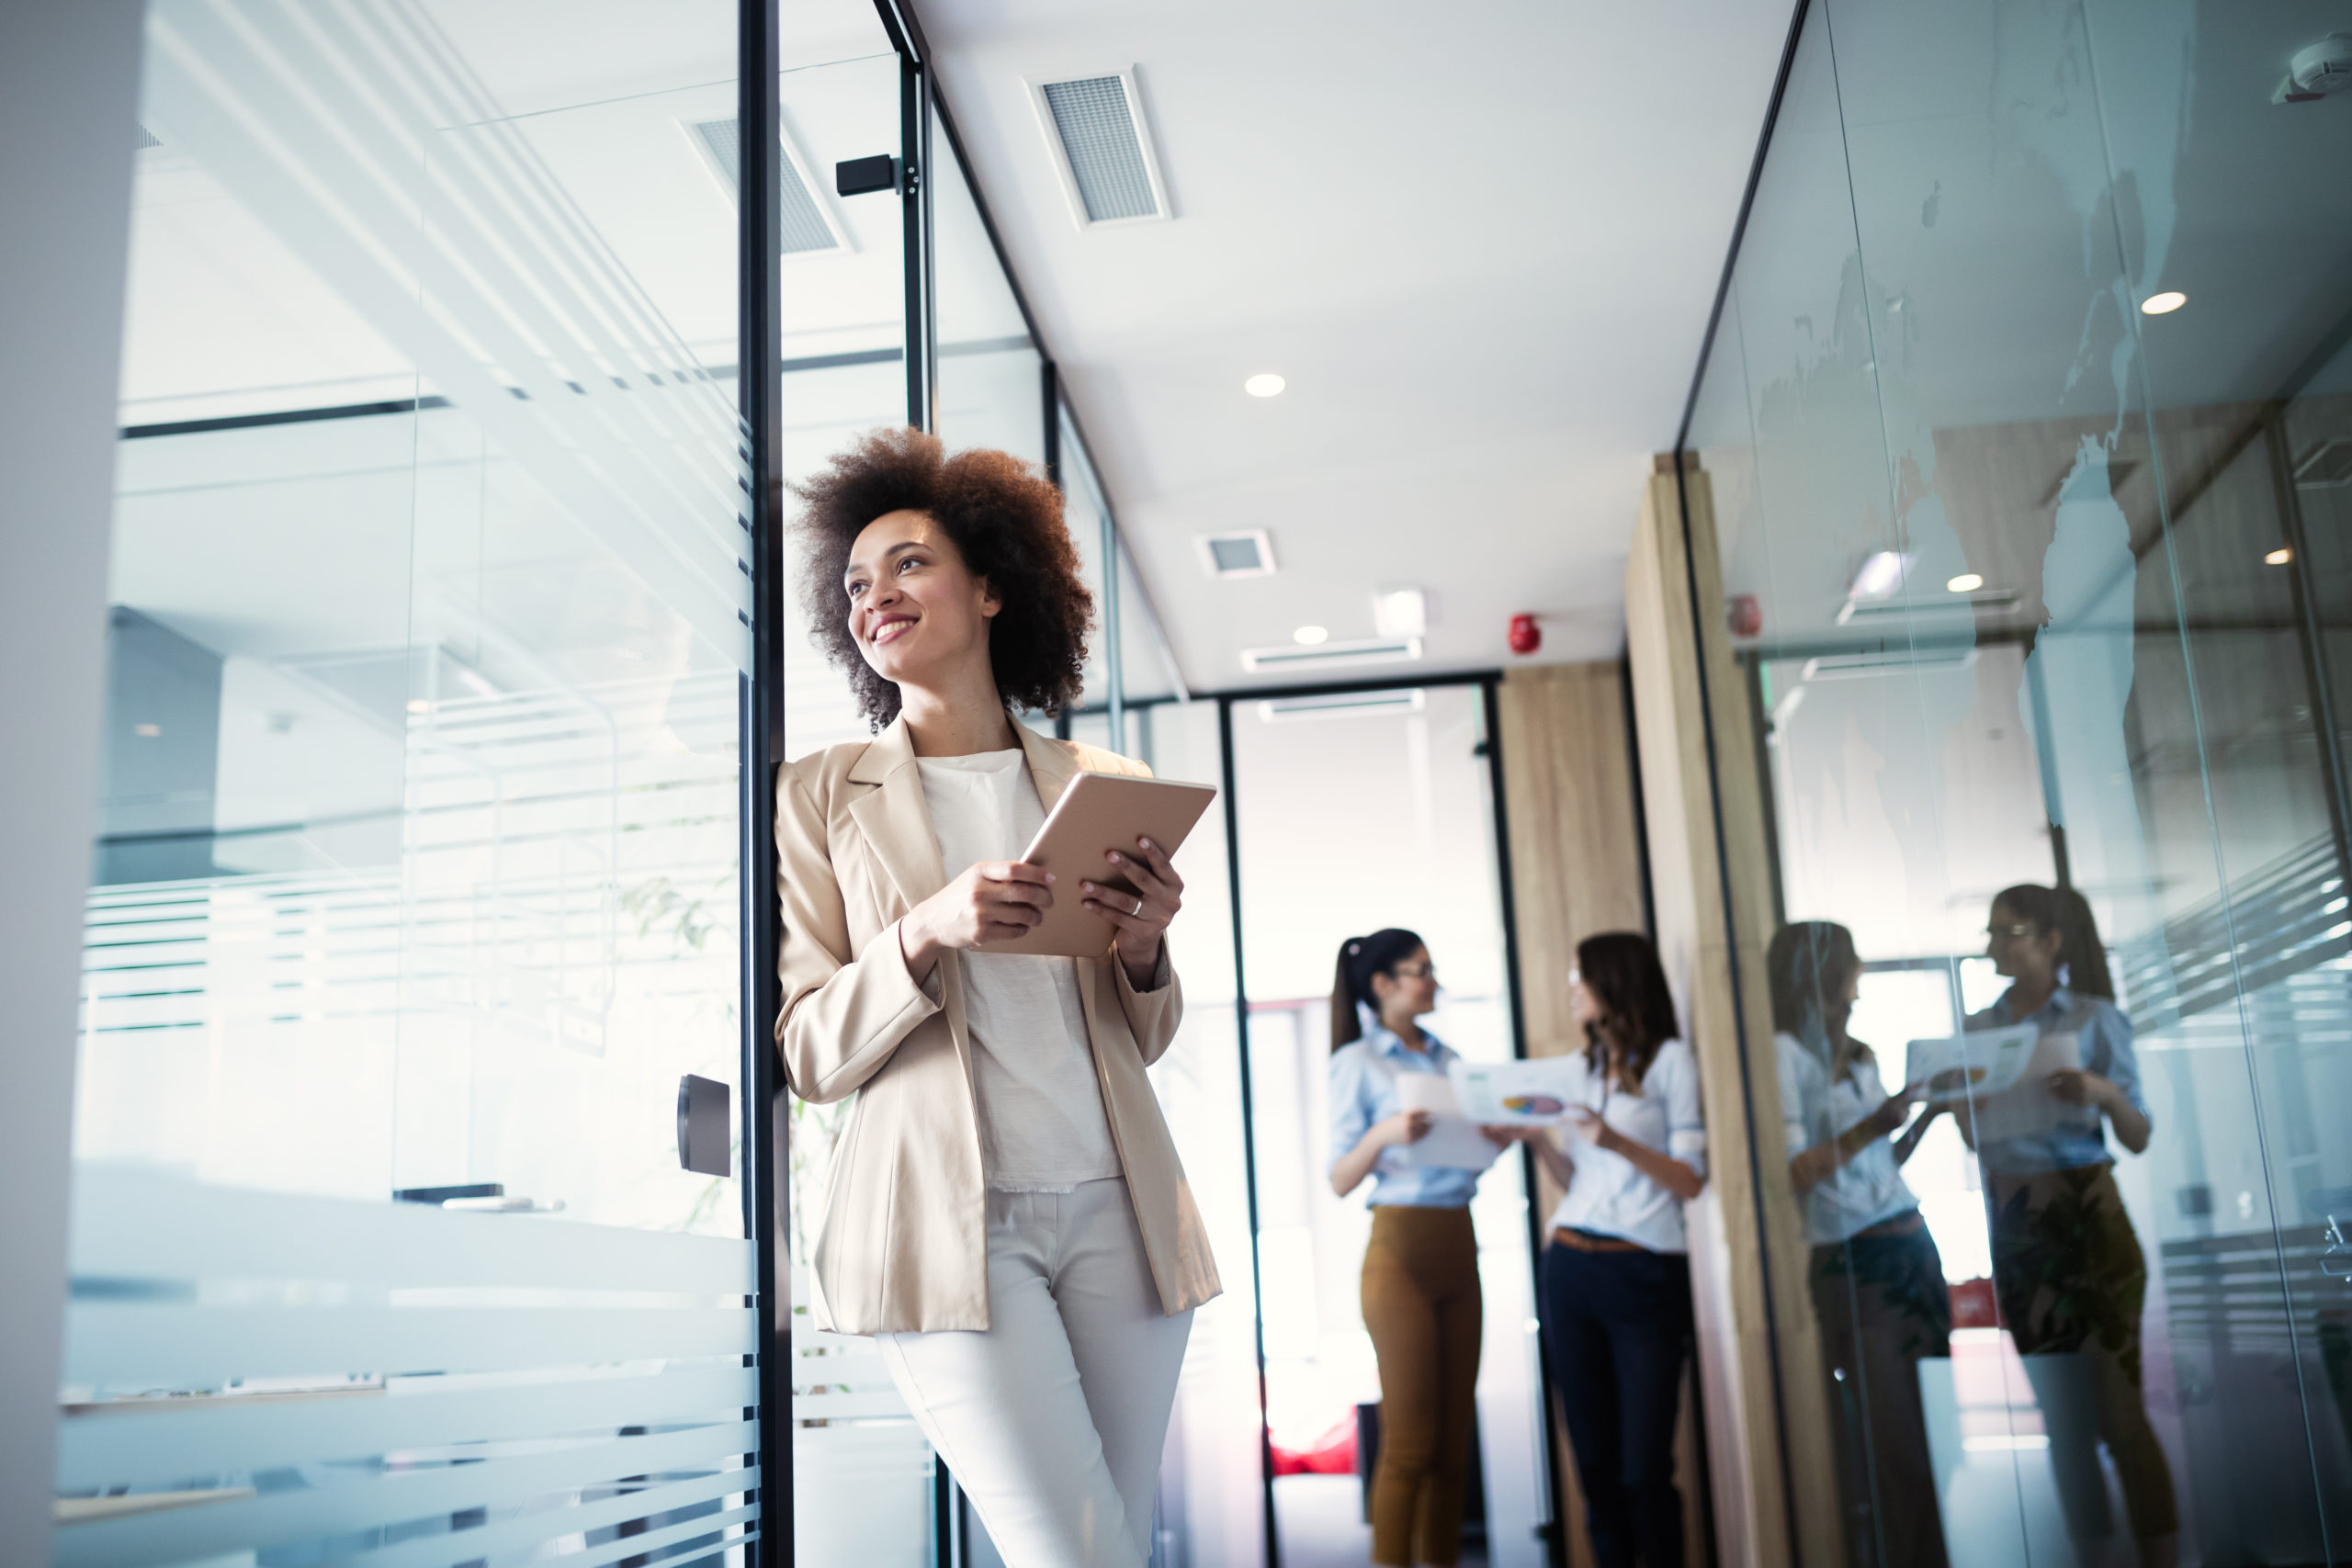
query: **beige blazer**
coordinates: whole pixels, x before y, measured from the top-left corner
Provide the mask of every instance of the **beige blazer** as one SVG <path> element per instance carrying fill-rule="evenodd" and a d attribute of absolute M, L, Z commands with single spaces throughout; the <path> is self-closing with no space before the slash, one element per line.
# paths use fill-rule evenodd
<path fill-rule="evenodd" d="M 846 1334 L 989 1328 L 984 1174 L 959 953 L 944 953 L 929 990 L 913 981 L 901 953 L 897 921 L 947 881 L 903 717 L 869 742 L 842 744 L 779 769 L 775 832 L 784 930 L 780 955 L 783 1005 L 775 1031 L 786 1080 L 804 1100 L 820 1103 L 857 1096 L 835 1152 L 813 1269 L 817 1326 Z M 1164 1311 L 1171 1315 L 1205 1303 L 1221 1290 L 1205 1232 L 1145 1069 L 1169 1048 L 1182 1017 L 1182 991 L 1163 955 L 1153 988 L 1138 992 L 1109 953 L 1074 961 L 1102 1100 Z M 1079 772 L 1148 773 L 1141 764 L 1105 751 L 1043 738 L 1015 723 L 1039 796 L 1047 812 Z"/>

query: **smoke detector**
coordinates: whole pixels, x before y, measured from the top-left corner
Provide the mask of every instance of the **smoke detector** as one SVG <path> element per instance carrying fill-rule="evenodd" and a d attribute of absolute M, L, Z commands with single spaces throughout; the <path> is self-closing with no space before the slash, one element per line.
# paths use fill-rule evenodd
<path fill-rule="evenodd" d="M 2352 32 L 2335 32 L 2298 51 L 2290 59 L 2288 74 L 2273 94 L 2273 103 L 2309 102 L 2352 88 Z"/>

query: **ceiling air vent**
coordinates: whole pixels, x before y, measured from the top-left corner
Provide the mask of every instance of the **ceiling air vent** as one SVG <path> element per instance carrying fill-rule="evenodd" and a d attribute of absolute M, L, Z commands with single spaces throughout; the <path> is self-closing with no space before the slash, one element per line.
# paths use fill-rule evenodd
<path fill-rule="evenodd" d="M 1268 533 L 1262 530 L 1233 534 L 1200 536 L 1196 540 L 1210 575 L 1224 578 L 1264 576 L 1274 573 L 1276 566 Z"/>
<path fill-rule="evenodd" d="M 820 195 L 805 158 L 787 134 L 781 141 L 783 158 L 779 165 L 779 223 L 782 254 L 788 256 L 846 253 L 854 249 L 842 226 Z M 691 143 L 732 199 L 741 186 L 741 144 L 739 120 L 729 118 L 682 122 Z"/>
<path fill-rule="evenodd" d="M 1261 720 L 1267 723 L 1421 712 L 1425 707 L 1425 694 L 1420 687 L 1385 691 L 1340 694 L 1265 701 L 1258 705 Z"/>
<path fill-rule="evenodd" d="M 136 148 L 142 150 L 162 145 L 160 139 L 154 136 L 143 124 L 136 125 L 137 138 Z"/>
<path fill-rule="evenodd" d="M 1254 674 L 1415 660 L 1422 657 L 1423 644 L 1419 637 L 1330 642 L 1310 647 L 1290 645 L 1244 649 L 1240 656 L 1245 670 Z"/>
<path fill-rule="evenodd" d="M 1135 72 L 1131 69 L 1063 80 L 1028 82 L 1036 111 L 1075 222 L 1082 229 L 1167 219 L 1170 213 L 1157 159 L 1143 120 Z"/>
<path fill-rule="evenodd" d="M 2324 442 L 2298 460 L 2292 472 L 2299 489 L 2330 489 L 2352 485 L 2352 439 L 2337 437 Z"/>

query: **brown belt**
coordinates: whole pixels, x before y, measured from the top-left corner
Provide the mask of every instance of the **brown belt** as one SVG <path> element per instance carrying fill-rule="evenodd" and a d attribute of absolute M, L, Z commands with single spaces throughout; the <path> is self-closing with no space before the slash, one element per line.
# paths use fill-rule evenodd
<path fill-rule="evenodd" d="M 1553 1239 L 1559 1244 L 1576 1250 L 1589 1253 L 1645 1253 L 1651 1250 L 1633 1242 L 1615 1237 L 1596 1235 L 1566 1227 L 1555 1227 L 1552 1233 Z"/>
<path fill-rule="evenodd" d="M 1857 1238 L 1892 1238 L 1913 1235 L 1926 1228 L 1926 1222 L 1921 1211 L 1915 1209 L 1905 1213 L 1868 1227 L 1857 1234 Z"/>

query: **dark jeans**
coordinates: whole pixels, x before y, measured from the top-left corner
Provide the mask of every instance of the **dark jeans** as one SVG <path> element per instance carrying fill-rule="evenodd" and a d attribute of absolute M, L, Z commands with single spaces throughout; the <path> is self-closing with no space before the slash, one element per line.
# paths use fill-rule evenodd
<path fill-rule="evenodd" d="M 1543 1335 L 1552 1376 L 1559 1393 L 1585 1501 L 1589 1536 L 1600 1568 L 1683 1568 L 1682 1502 L 1674 1481 L 1673 1448 L 1682 1371 L 1691 1335 L 1688 1262 L 1683 1256 L 1641 1252 L 1583 1252 L 1555 1242 L 1543 1258 Z"/>

